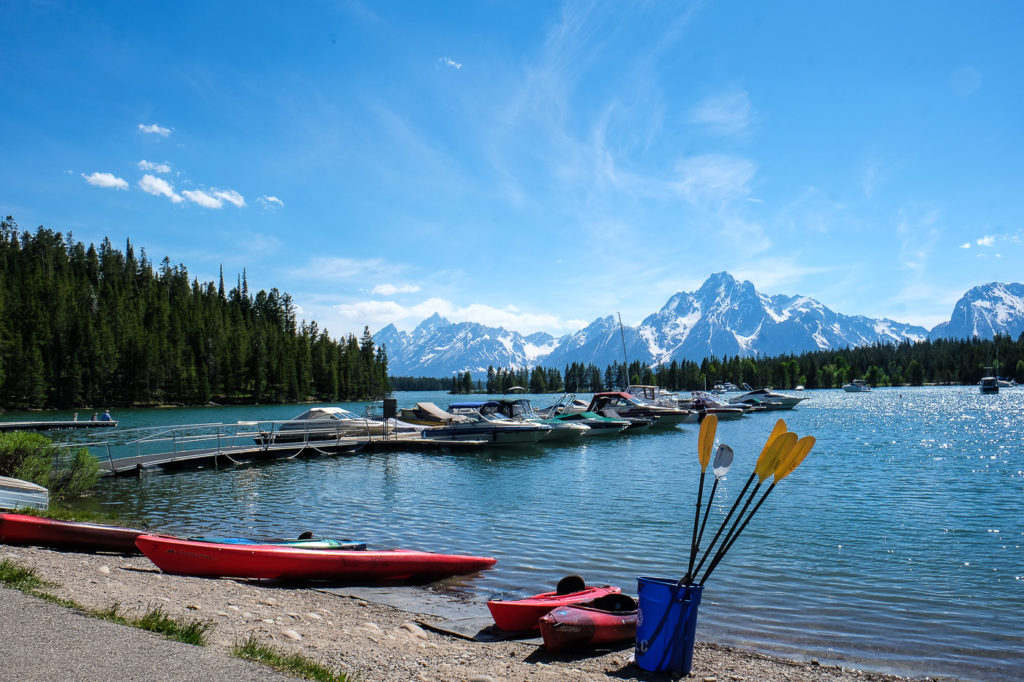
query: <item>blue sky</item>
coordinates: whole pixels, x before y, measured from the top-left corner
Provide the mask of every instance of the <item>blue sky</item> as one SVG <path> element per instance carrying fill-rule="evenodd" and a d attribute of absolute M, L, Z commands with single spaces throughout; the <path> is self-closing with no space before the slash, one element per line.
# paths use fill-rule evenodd
<path fill-rule="evenodd" d="M 454 321 L 472 320 L 522 331 L 562 334 L 616 311 L 634 325 L 678 291 L 694 291 L 710 273 L 726 270 L 766 294 L 807 294 L 835 310 L 931 326 L 948 318 L 958 297 L 978 283 L 1022 281 L 1024 174 L 1024 5 L 1014 2 L 568 2 L 362 3 L 358 2 L 134 3 L 9 0 L 0 5 L 0 141 L 0 210 L 28 230 L 43 225 L 89 243 L 108 237 L 122 250 L 128 239 L 157 263 L 166 256 L 202 281 L 215 280 L 222 265 L 229 283 L 245 268 L 251 289 L 277 287 L 334 336 L 393 323 L 406 330 L 435 311 Z"/>

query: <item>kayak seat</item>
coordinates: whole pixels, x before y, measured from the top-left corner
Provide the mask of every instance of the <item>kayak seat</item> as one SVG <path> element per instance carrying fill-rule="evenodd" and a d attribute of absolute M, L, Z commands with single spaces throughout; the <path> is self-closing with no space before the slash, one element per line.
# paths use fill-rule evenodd
<path fill-rule="evenodd" d="M 556 587 L 556 595 L 564 595 L 574 593 L 586 589 L 586 585 L 585 581 L 581 576 L 573 574 L 563 577 L 558 583 Z"/>
<path fill-rule="evenodd" d="M 638 605 L 635 599 L 625 594 L 618 593 L 616 594 L 608 594 L 592 600 L 588 605 L 601 610 L 615 612 L 630 612 L 638 609 Z"/>

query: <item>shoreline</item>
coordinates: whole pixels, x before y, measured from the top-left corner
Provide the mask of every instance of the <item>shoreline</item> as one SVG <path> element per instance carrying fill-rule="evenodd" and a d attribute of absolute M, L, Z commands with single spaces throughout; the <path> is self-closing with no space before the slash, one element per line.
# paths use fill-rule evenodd
<path fill-rule="evenodd" d="M 632 663 L 632 646 L 615 651 L 550 655 L 535 644 L 521 640 L 482 642 L 443 633 L 429 625 L 436 617 L 377 603 L 366 598 L 341 596 L 309 587 L 282 586 L 268 582 L 186 577 L 162 573 L 146 557 L 78 553 L 0 544 L 0 559 L 6 558 L 36 570 L 40 578 L 55 584 L 46 591 L 98 610 L 117 604 L 126 612 L 142 612 L 156 604 L 173 617 L 213 623 L 207 648 L 226 654 L 233 644 L 252 636 L 287 653 L 298 653 L 362 680 L 437 682 L 455 680 L 510 682 L 570 680 L 661 680 L 679 677 L 642 671 Z M 697 641 L 690 679 L 743 680 L 867 680 L 878 682 L 911 679 L 888 674 L 786 659 L 756 652 Z"/>

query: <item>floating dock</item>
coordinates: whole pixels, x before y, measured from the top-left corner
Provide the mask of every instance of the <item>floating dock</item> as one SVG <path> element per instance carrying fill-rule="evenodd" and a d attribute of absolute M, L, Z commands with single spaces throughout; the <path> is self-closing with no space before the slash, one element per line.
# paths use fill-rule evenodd
<path fill-rule="evenodd" d="M 118 422 L 114 420 L 104 421 L 83 421 L 65 420 L 63 421 L 33 421 L 11 422 L 0 422 L 0 432 L 15 431 L 37 431 L 60 430 L 83 429 L 106 427 L 116 427 Z"/>
<path fill-rule="evenodd" d="M 168 427 L 153 427 L 116 431 L 105 441 L 90 440 L 62 443 L 58 445 L 68 457 L 84 446 L 97 459 L 102 476 L 140 475 L 147 471 L 217 468 L 257 462 L 342 455 L 367 452 L 408 451 L 459 451 L 474 450 L 492 444 L 484 440 L 464 440 L 458 441 L 424 438 L 418 433 L 391 433 L 386 436 L 339 436 L 318 439 L 306 437 L 299 441 L 275 442 L 272 425 L 252 422 L 241 422 L 235 425 L 203 424 Z"/>

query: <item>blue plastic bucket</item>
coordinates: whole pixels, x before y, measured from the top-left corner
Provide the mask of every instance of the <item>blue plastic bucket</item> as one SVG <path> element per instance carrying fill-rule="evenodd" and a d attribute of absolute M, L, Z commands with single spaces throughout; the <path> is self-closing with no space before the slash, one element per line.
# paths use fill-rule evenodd
<path fill-rule="evenodd" d="M 689 675 L 691 669 L 698 609 L 703 589 L 701 585 L 688 585 L 678 586 L 678 581 L 660 578 L 638 577 L 639 608 L 635 660 L 639 667 L 648 671 L 671 671 Z"/>

